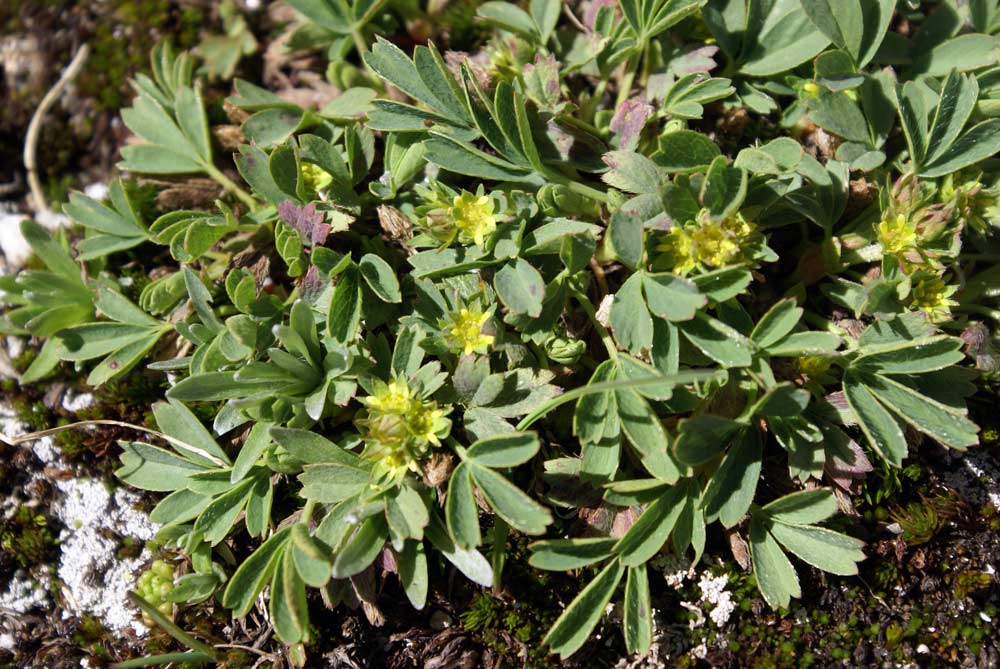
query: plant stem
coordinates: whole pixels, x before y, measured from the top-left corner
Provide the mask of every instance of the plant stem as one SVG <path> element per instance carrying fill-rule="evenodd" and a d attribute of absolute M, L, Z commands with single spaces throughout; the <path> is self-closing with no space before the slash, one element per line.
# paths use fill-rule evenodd
<path fill-rule="evenodd" d="M 204 166 L 206 173 L 226 190 L 236 197 L 249 207 L 251 211 L 255 211 L 259 208 L 259 204 L 255 198 L 240 187 L 220 170 L 213 165 L 206 163 Z"/>
<path fill-rule="evenodd" d="M 520 431 L 526 430 L 533 424 L 557 407 L 587 395 L 633 388 L 670 382 L 676 385 L 682 385 L 719 379 L 721 371 L 693 371 L 684 371 L 671 375 L 653 376 L 596 383 L 580 386 L 568 391 L 549 400 L 526 416 L 517 424 L 516 429 Z"/>
<path fill-rule="evenodd" d="M 969 304 L 962 304 L 957 306 L 953 307 L 954 310 L 959 311 L 972 313 L 987 317 L 1000 324 L 1000 310 L 992 309 L 981 305 Z"/>
<path fill-rule="evenodd" d="M 602 203 L 606 205 L 609 201 L 608 195 L 604 192 L 573 180 L 562 174 L 553 170 L 546 169 L 543 176 L 558 184 L 565 186 L 571 191 Z"/>
<path fill-rule="evenodd" d="M 615 105 L 615 110 L 628 99 L 641 56 L 631 57 L 626 61 L 625 68 L 625 73 L 620 83 Z"/>
<path fill-rule="evenodd" d="M 308 526 L 309 523 L 316 505 L 316 501 L 312 499 L 308 499 L 302 510 L 299 522 Z"/>

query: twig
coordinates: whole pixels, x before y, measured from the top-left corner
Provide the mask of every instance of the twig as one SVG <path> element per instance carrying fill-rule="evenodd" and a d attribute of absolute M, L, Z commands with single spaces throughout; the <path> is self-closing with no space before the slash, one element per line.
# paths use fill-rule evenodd
<path fill-rule="evenodd" d="M 176 447 L 193 452 L 219 466 L 223 467 L 228 464 L 212 454 L 198 447 L 171 436 L 146 427 L 121 421 L 106 419 L 96 419 L 75 422 L 60 426 L 30 433 L 10 438 L 0 434 L 0 441 L 12 446 L 25 442 L 32 441 L 59 433 L 67 430 L 85 426 L 98 425 L 107 425 L 127 428 L 153 435 L 167 442 Z"/>
<path fill-rule="evenodd" d="M 41 126 L 45 115 L 62 93 L 66 86 L 76 77 L 89 55 L 89 48 L 87 44 L 82 44 L 54 86 L 46 93 L 32 117 L 27 130 L 24 149 L 23 160 L 26 171 L 34 208 L 36 212 L 49 212 L 50 210 L 45 199 L 37 172 L 36 153 Z"/>
<path fill-rule="evenodd" d="M 269 653 L 249 646 L 238 644 L 215 644 L 214 647 L 218 649 L 230 648 L 243 650 L 254 653 L 260 656 L 269 657 L 273 657 L 273 653 Z"/>
<path fill-rule="evenodd" d="M 6 196 L 19 190 L 23 185 L 22 176 L 18 171 L 11 182 L 0 184 L 0 197 Z"/>

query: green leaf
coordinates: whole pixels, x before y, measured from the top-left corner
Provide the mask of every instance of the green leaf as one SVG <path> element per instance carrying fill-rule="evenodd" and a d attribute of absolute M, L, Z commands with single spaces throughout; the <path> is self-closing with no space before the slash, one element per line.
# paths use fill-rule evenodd
<path fill-rule="evenodd" d="M 993 36 L 981 34 L 963 34 L 944 41 L 928 49 L 922 49 L 914 55 L 913 64 L 906 73 L 910 78 L 921 74 L 932 77 L 944 76 L 953 69 L 968 71 L 990 66 L 996 62 L 996 42 Z"/>
<path fill-rule="evenodd" d="M 530 13 L 540 39 L 541 44 L 547 43 L 555 28 L 561 13 L 562 4 L 561 0 L 531 0 L 529 4 Z"/>
<path fill-rule="evenodd" d="M 617 341 L 624 349 L 637 354 L 651 347 L 653 342 L 653 323 L 642 295 L 643 277 L 642 273 L 634 273 L 620 288 L 613 298 L 610 314 L 610 325 Z"/>
<path fill-rule="evenodd" d="M 655 194 L 659 192 L 661 184 L 661 177 L 659 168 L 652 160 L 638 153 L 630 151 L 612 151 L 605 154 L 601 159 L 611 168 L 602 175 L 602 181 L 613 187 L 634 194 Z"/>
<path fill-rule="evenodd" d="M 364 55 L 365 62 L 374 72 L 393 85 L 437 112 L 447 116 L 457 123 L 466 120 L 463 106 L 455 94 L 454 82 L 448 80 L 452 77 L 446 70 L 442 72 L 434 55 L 427 47 L 418 47 L 414 51 L 414 61 L 410 60 L 403 51 L 390 42 L 378 36 L 371 51 Z"/>
<path fill-rule="evenodd" d="M 346 578 L 358 574 L 368 567 L 375 560 L 385 543 L 386 527 L 386 522 L 383 516 L 375 515 L 364 520 L 360 527 L 336 556 L 332 568 L 332 574 L 334 578 Z"/>
<path fill-rule="evenodd" d="M 180 381 L 166 392 L 166 397 L 182 401 L 213 401 L 246 397 L 251 391 L 251 387 L 246 384 L 242 384 L 235 380 L 233 372 L 214 372 L 210 373 L 194 375 Z"/>
<path fill-rule="evenodd" d="M 776 0 L 766 5 L 762 3 L 757 7 L 763 7 L 766 14 L 761 17 L 760 10 L 751 10 L 751 20 L 746 23 L 746 34 L 750 36 L 750 44 L 744 46 L 745 53 L 741 73 L 751 76 L 768 76 L 786 71 L 814 57 L 829 44 L 829 39 L 822 34 L 809 19 L 798 0 Z"/>
<path fill-rule="evenodd" d="M 699 311 L 692 320 L 679 323 L 678 327 L 687 339 L 706 355 L 725 367 L 745 367 L 751 365 L 753 346 L 752 342 L 730 326 Z"/>
<path fill-rule="evenodd" d="M 707 208 L 713 219 L 721 220 L 737 211 L 742 204 L 747 192 L 748 175 L 746 171 L 741 168 L 729 166 L 725 157 L 719 156 L 713 160 L 705 176 L 702 187 L 701 196 L 703 206 Z"/>
<path fill-rule="evenodd" d="M 864 19 L 861 0 L 838 0 L 834 3 L 829 0 L 802 0 L 801 4 L 805 12 L 816 27 L 837 46 L 847 51 L 856 63 L 860 58 L 864 31 Z"/>
<path fill-rule="evenodd" d="M 400 287 L 395 273 L 389 264 L 381 258 L 372 254 L 365 254 L 357 265 L 361 275 L 369 286 L 383 302 L 398 303 L 402 301 Z"/>
<path fill-rule="evenodd" d="M 480 465 L 493 468 L 514 467 L 529 461 L 538 451 L 540 445 L 537 435 L 532 432 L 513 432 L 513 433 L 480 439 L 470 446 L 467 451 L 468 458 Z"/>
<path fill-rule="evenodd" d="M 193 651 L 156 654 L 116 663 L 110 666 L 114 669 L 132 669 L 181 663 L 198 663 L 202 664 L 211 663 L 216 663 L 217 659 L 210 655 L 204 653 Z"/>
<path fill-rule="evenodd" d="M 694 466 L 706 463 L 719 455 L 725 448 L 730 439 L 742 428 L 743 424 L 731 419 L 707 413 L 703 413 L 681 420 L 679 427 L 679 433 L 674 445 L 674 452 L 680 461 Z"/>
<path fill-rule="evenodd" d="M 477 506 L 473 490 L 472 479 L 469 465 L 461 462 L 453 472 L 449 481 L 448 492 L 445 504 L 445 511 L 449 532 L 459 547 L 468 549 L 477 546 L 481 543 Z"/>
<path fill-rule="evenodd" d="M 225 607 L 232 610 L 234 617 L 243 617 L 248 613 L 257 597 L 272 574 L 278 561 L 281 557 L 290 533 L 290 526 L 277 531 L 254 551 L 236 570 L 230 579 L 222 598 L 222 602 Z"/>
<path fill-rule="evenodd" d="M 82 249 L 78 248 L 82 260 L 92 259 L 111 252 L 103 249 L 124 250 L 135 246 L 149 239 L 148 231 L 137 214 L 120 179 L 112 182 L 109 193 L 114 210 L 85 195 L 78 193 L 71 194 L 69 203 L 63 206 L 64 212 L 77 223 L 92 230 L 94 234 L 81 242 Z"/>
<path fill-rule="evenodd" d="M 707 304 L 707 298 L 699 292 L 698 287 L 690 281 L 669 273 L 644 274 L 642 278 L 643 289 L 648 307 L 650 312 L 669 321 L 686 321 L 694 317 L 696 312 Z"/>
<path fill-rule="evenodd" d="M 123 451 L 120 457 L 122 466 L 114 472 L 118 478 L 132 486 L 146 490 L 161 491 L 173 491 L 186 487 L 188 475 L 202 471 L 203 467 L 180 458 L 166 450 L 138 442 L 123 442 L 122 447 Z"/>
<path fill-rule="evenodd" d="M 866 387 L 879 401 L 911 426 L 949 447 L 961 450 L 979 443 L 977 426 L 964 415 L 965 411 L 960 411 L 929 398 L 910 387 L 891 378 L 879 375 L 867 375 L 861 378 Z"/>
<path fill-rule="evenodd" d="M 888 462 L 898 467 L 907 455 L 907 446 L 902 430 L 897 422 L 875 398 L 869 389 L 849 370 L 844 374 L 843 389 L 848 404 L 858 420 L 858 424 L 873 449 Z"/>
<path fill-rule="evenodd" d="M 631 268 L 637 268 L 642 261 L 644 236 L 642 216 L 636 211 L 628 211 L 623 208 L 615 212 L 612 216 L 608 228 L 608 238 L 614 255 L 626 265 Z"/>
<path fill-rule="evenodd" d="M 790 525 L 810 525 L 824 521 L 836 514 L 838 508 L 836 498 L 829 489 L 811 489 L 788 494 L 764 506 L 763 509 L 769 518 Z"/>
<path fill-rule="evenodd" d="M 752 518 L 750 528 L 750 546 L 754 572 L 761 592 L 766 602 L 773 608 L 787 608 L 792 597 L 801 598 L 801 590 L 797 576 L 788 558 L 760 520 Z"/>
<path fill-rule="evenodd" d="M 618 540 L 607 537 L 590 537 L 586 538 L 560 539 L 533 542 L 529 547 L 532 553 L 529 559 L 529 564 L 538 569 L 553 571 L 568 571 L 581 568 L 603 560 L 611 556 L 613 548 Z"/>
<path fill-rule="evenodd" d="M 846 92 L 832 92 L 822 88 L 817 97 L 809 101 L 810 118 L 819 126 L 847 140 L 860 143 L 869 146 L 872 142 L 868 132 L 868 124 L 862 111 Z"/>
<path fill-rule="evenodd" d="M 209 467 L 221 464 L 229 465 L 231 461 L 226 453 L 194 414 L 183 403 L 169 398 L 166 402 L 159 402 L 153 405 L 153 414 L 161 431 L 194 448 L 189 450 L 176 443 L 171 444 L 185 457 L 193 462 L 202 464 Z M 211 458 L 204 457 L 206 452 Z"/>
<path fill-rule="evenodd" d="M 604 614 L 605 609 L 620 581 L 624 572 L 624 568 L 620 560 L 616 559 L 610 562 L 576 597 L 566 608 L 548 631 L 543 642 L 564 659 L 576 652 L 585 642 Z"/>
<path fill-rule="evenodd" d="M 683 490 L 680 486 L 673 486 L 668 488 L 653 502 L 645 510 L 614 547 L 614 553 L 618 555 L 622 564 L 631 567 L 643 565 L 659 551 L 667 540 L 684 507 L 682 496 Z"/>
<path fill-rule="evenodd" d="M 950 367 L 964 359 L 965 355 L 961 352 L 962 340 L 945 335 L 933 337 L 906 341 L 875 347 L 866 347 L 862 349 L 865 353 L 854 360 L 851 367 L 864 371 L 876 372 L 884 374 L 920 374 Z"/>
<path fill-rule="evenodd" d="M 712 302 L 721 303 L 743 293 L 752 280 L 752 276 L 749 270 L 739 267 L 731 267 L 710 271 L 695 277 L 692 280 L 699 290 Z"/>
<path fill-rule="evenodd" d="M 895 0 L 877 0 L 873 2 L 862 2 L 863 14 L 862 24 L 863 28 L 862 48 L 859 55 L 855 60 L 858 68 L 862 68 L 872 60 L 883 42 L 895 10 Z"/>
<path fill-rule="evenodd" d="M 735 438 L 721 465 L 712 475 L 704 494 L 702 504 L 706 521 L 717 517 L 724 527 L 731 528 L 740 523 L 753 502 L 761 472 L 763 447 L 758 431 L 754 429 L 746 429 Z"/>
<path fill-rule="evenodd" d="M 136 592 L 132 591 L 128 593 L 129 602 L 139 609 L 159 627 L 165 631 L 182 644 L 192 649 L 195 653 L 207 656 L 213 661 L 218 662 L 218 658 L 213 648 L 188 634 L 175 624 L 155 607 Z"/>
<path fill-rule="evenodd" d="M 110 322 L 90 323 L 69 328 L 60 332 L 56 336 L 62 343 L 61 357 L 65 360 L 78 361 L 88 360 L 107 355 L 126 346 L 145 339 L 150 336 L 150 327 Z"/>
<path fill-rule="evenodd" d="M 704 134 L 691 130 L 678 130 L 661 136 L 659 140 L 659 151 L 653 156 L 653 160 L 667 173 L 691 172 L 708 165 L 721 154 L 719 147 Z"/>
<path fill-rule="evenodd" d="M 976 125 L 967 131 L 945 151 L 921 170 L 920 176 L 931 178 L 943 176 L 984 160 L 1000 152 L 1000 119 L 990 119 Z"/>
<path fill-rule="evenodd" d="M 304 585 L 295 568 L 291 552 L 286 550 L 279 560 L 272 578 L 271 596 L 269 602 L 270 615 L 277 637 L 288 644 L 297 643 L 304 638 L 308 624 L 308 608 Z"/>
<path fill-rule="evenodd" d="M 399 577 L 408 599 L 413 607 L 418 610 L 422 610 L 426 603 L 429 582 L 427 567 L 427 559 L 422 541 L 407 541 L 402 550 L 396 553 L 396 559 Z"/>
<path fill-rule="evenodd" d="M 537 180 L 531 171 L 481 151 L 469 144 L 448 136 L 431 132 L 431 136 L 425 143 L 427 160 L 450 172 L 485 179 L 519 182 Z"/>
<path fill-rule="evenodd" d="M 770 526 L 771 535 L 789 551 L 807 563 L 817 568 L 830 573 L 847 576 L 858 574 L 857 563 L 865 558 L 862 550 L 863 542 L 848 536 L 823 528 L 788 525 L 777 521 Z"/>
<path fill-rule="evenodd" d="M 811 396 L 807 390 L 800 388 L 789 382 L 782 382 L 771 387 L 757 401 L 753 407 L 754 415 L 773 417 L 787 417 L 800 416 L 806 408 Z"/>
<path fill-rule="evenodd" d="M 750 336 L 751 340 L 761 348 L 768 349 L 787 336 L 799 321 L 804 309 L 798 307 L 794 299 L 784 299 L 773 305 L 760 319 L 755 326 Z"/>
<path fill-rule="evenodd" d="M 531 317 L 538 317 L 541 313 L 543 299 L 545 291 L 545 285 L 541 275 L 532 265 L 522 258 L 517 258 L 500 269 L 493 280 L 498 296 L 513 314 L 524 314 Z"/>
<path fill-rule="evenodd" d="M 371 478 L 370 472 L 357 466 L 339 463 L 335 464 L 325 464 L 305 465 L 303 472 L 299 476 L 299 480 L 302 485 L 301 494 L 304 498 L 323 503 L 335 503 L 353 496 L 364 490 L 370 484 Z"/>
<path fill-rule="evenodd" d="M 275 427 L 270 428 L 269 433 L 271 437 L 277 443 L 286 450 L 297 460 L 305 464 L 318 464 L 333 463 L 345 466 L 360 466 L 358 457 L 313 431 L 290 428 Z"/>
<path fill-rule="evenodd" d="M 657 414 L 644 398 L 634 390 L 618 390 L 615 395 L 622 430 L 637 452 L 645 456 L 663 456 L 661 460 L 665 466 L 663 471 L 658 472 L 658 477 L 662 477 L 669 482 L 675 482 L 680 478 L 681 470 L 679 464 L 673 461 L 673 456 L 669 451 L 669 439 Z"/>
<path fill-rule="evenodd" d="M 330 336 L 342 344 L 348 344 L 352 342 L 358 333 L 361 315 L 362 299 L 362 293 L 357 266 L 351 265 L 342 272 L 333 292 L 327 325 Z"/>
<path fill-rule="evenodd" d="M 182 523 L 196 518 L 207 505 L 211 502 L 211 498 L 198 494 L 186 489 L 178 489 L 165 497 L 156 505 L 150 514 L 150 518 L 153 522 L 163 525 L 174 523 Z"/>
<path fill-rule="evenodd" d="M 205 540 L 214 546 L 221 542 L 229 534 L 237 518 L 244 508 L 249 497 L 250 490 L 254 482 L 248 479 L 241 482 L 224 494 L 219 496 L 210 503 L 198 518 L 194 526 L 194 531 L 204 533 Z"/>
<path fill-rule="evenodd" d="M 471 462 L 469 466 L 469 471 L 475 483 L 496 513 L 514 528 L 526 534 L 533 535 L 543 534 L 546 526 L 552 522 L 552 517 L 548 510 L 538 504 L 503 476 L 493 470 Z"/>
<path fill-rule="evenodd" d="M 385 514 L 394 548 L 401 549 L 405 539 L 423 540 L 423 530 L 429 522 L 429 516 L 426 504 L 417 491 L 407 486 L 399 486 L 395 495 L 387 496 L 385 502 Z"/>
<path fill-rule="evenodd" d="M 296 570 L 303 581 L 310 586 L 318 588 L 323 586 L 329 581 L 331 574 L 331 566 L 326 548 L 310 535 L 305 525 L 301 523 L 296 523 L 291 526 L 289 551 Z"/>
<path fill-rule="evenodd" d="M 841 344 L 841 339 L 836 334 L 825 332 L 797 332 L 789 335 L 774 343 L 762 348 L 766 348 L 768 354 L 775 357 L 795 357 L 807 355 L 817 355 L 833 353 Z"/>
<path fill-rule="evenodd" d="M 928 143 L 928 152 L 925 158 L 926 162 L 930 164 L 951 147 L 965 126 L 975 106 L 979 93 L 979 87 L 976 79 L 952 70 L 942 85 L 940 96 L 930 128 Z"/>
<path fill-rule="evenodd" d="M 475 550 L 467 550 L 459 548 L 455 545 L 445 528 L 443 523 L 436 514 L 432 513 L 430 522 L 425 531 L 427 537 L 439 552 L 472 581 L 484 587 L 493 587 L 493 574 L 491 564 L 482 554 Z"/>
<path fill-rule="evenodd" d="M 81 268 L 72 258 L 60 242 L 53 238 L 49 232 L 39 224 L 31 220 L 22 220 L 19 226 L 21 234 L 34 252 L 37 258 L 41 260 L 49 270 L 67 280 L 70 284 L 78 287 L 80 291 L 89 292 L 83 281 Z"/>
<path fill-rule="evenodd" d="M 162 334 L 162 331 L 155 331 L 143 338 L 126 345 L 115 351 L 97 365 L 87 377 L 87 384 L 96 387 L 127 373 L 146 356 L 149 351 L 154 347 Z"/>
<path fill-rule="evenodd" d="M 647 569 L 646 564 L 628 568 L 624 599 L 623 625 L 627 652 L 632 653 L 645 653 L 650 647 L 652 640 L 653 626 Z"/>
<path fill-rule="evenodd" d="M 240 174 L 256 193 L 265 200 L 275 205 L 282 204 L 288 197 L 275 181 L 270 170 L 268 154 L 256 146 L 244 144 L 239 146 L 239 153 L 234 156 L 234 161 Z"/>

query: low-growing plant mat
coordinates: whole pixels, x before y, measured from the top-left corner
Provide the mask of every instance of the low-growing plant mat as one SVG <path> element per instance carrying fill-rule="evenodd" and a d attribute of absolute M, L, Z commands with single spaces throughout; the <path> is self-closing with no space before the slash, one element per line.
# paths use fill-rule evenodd
<path fill-rule="evenodd" d="M 5 146 L 24 146 L 25 169 L 11 168 L 2 227 L 3 508 L 0 661 L 12 666 L 655 667 L 996 666 L 998 657 L 997 340 L 1000 112 L 1000 6 L 995 2 L 944 3 L 717 0 L 446 2 L 290 0 L 286 3 L 16 3 L 2 12 L 8 105 L 0 118 Z M 30 67 L 73 50 L 65 72 Z"/>

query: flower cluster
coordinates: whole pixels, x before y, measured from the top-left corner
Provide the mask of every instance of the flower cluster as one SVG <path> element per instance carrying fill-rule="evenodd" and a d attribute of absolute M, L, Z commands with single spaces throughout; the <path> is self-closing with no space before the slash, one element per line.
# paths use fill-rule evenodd
<path fill-rule="evenodd" d="M 452 423 L 446 416 L 448 408 L 438 406 L 437 402 L 420 398 L 404 379 L 394 378 L 387 383 L 376 380 L 372 394 L 361 400 L 367 411 L 355 421 L 364 435 L 366 447 L 362 456 L 375 461 L 376 477 L 396 481 L 408 471 L 419 472 L 421 462 L 432 446 L 440 446 L 440 440 L 448 435 Z"/>
<path fill-rule="evenodd" d="M 654 260 L 657 266 L 685 276 L 700 267 L 714 269 L 747 261 L 752 256 L 746 252 L 756 241 L 758 234 L 754 226 L 738 212 L 718 221 L 712 219 L 707 210 L 701 210 L 694 221 L 689 221 L 683 225 L 675 225 L 657 244 L 656 249 L 660 255 Z"/>
<path fill-rule="evenodd" d="M 439 182 L 432 182 L 427 185 L 419 187 L 415 190 L 424 202 L 414 209 L 418 217 L 417 226 L 440 245 L 447 246 L 456 240 L 463 245 L 474 245 L 483 248 L 489 238 L 496 230 L 496 204 L 493 198 L 486 194 L 481 184 L 474 194 L 464 190 L 458 192 Z"/>
<path fill-rule="evenodd" d="M 988 186 L 983 183 L 981 174 L 973 176 L 963 173 L 949 174 L 943 179 L 939 194 L 941 202 L 951 207 L 957 223 L 961 226 L 968 226 L 981 234 L 985 234 L 991 230 L 1000 227 L 1000 189 L 996 185 Z"/>
<path fill-rule="evenodd" d="M 451 351 L 460 355 L 469 355 L 473 353 L 486 354 L 496 338 L 492 335 L 483 333 L 483 328 L 493 315 L 493 308 L 482 310 L 479 306 L 470 305 L 450 312 L 444 319 L 439 320 L 438 324 L 441 329 L 441 337 Z"/>
<path fill-rule="evenodd" d="M 924 312 L 932 322 L 939 323 L 950 319 L 951 315 L 950 308 L 959 303 L 949 298 L 957 291 L 957 287 L 948 285 L 940 276 L 927 272 L 918 272 L 911 278 L 910 305 L 914 308 Z"/>
<path fill-rule="evenodd" d="M 484 246 L 486 238 L 496 230 L 496 219 L 494 215 L 495 204 L 491 198 L 485 194 L 481 185 L 475 194 L 464 191 L 453 199 L 451 211 L 453 221 L 460 243 L 465 244 L 475 243 L 480 249 Z"/>

